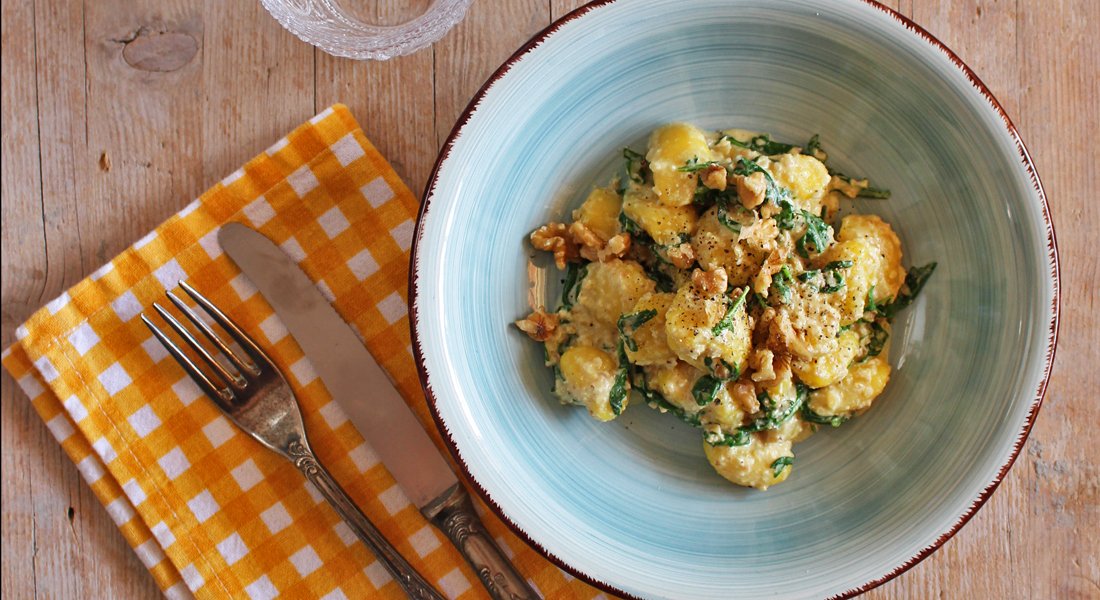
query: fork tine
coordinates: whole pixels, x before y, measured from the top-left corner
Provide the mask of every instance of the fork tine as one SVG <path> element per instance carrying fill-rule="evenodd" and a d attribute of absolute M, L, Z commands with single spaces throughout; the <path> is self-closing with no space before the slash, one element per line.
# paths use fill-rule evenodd
<path fill-rule="evenodd" d="M 246 374 L 259 375 L 254 366 L 247 364 L 234 353 L 215 331 L 176 295 L 171 292 L 165 293 L 170 301 L 201 331 L 205 334 L 234 365 L 242 375 Z"/>
<path fill-rule="evenodd" d="M 180 280 L 178 285 L 207 312 L 245 351 L 249 355 L 259 368 L 262 362 L 274 367 L 274 363 L 271 359 L 248 334 L 241 329 L 226 315 L 204 296 L 184 281 Z"/>
<path fill-rule="evenodd" d="M 227 404 L 234 399 L 233 391 L 228 388 L 218 388 L 187 356 L 175 343 L 146 316 L 142 314 L 141 319 L 163 346 L 173 357 L 176 361 L 188 374 L 195 383 L 202 389 L 205 394 L 220 405 Z"/>
<path fill-rule="evenodd" d="M 191 348 L 198 353 L 210 368 L 214 369 L 221 378 L 231 386 L 242 390 L 247 383 L 238 375 L 229 373 L 198 341 L 183 324 L 174 317 L 162 306 L 154 302 L 153 307 L 173 330 L 184 339 Z"/>

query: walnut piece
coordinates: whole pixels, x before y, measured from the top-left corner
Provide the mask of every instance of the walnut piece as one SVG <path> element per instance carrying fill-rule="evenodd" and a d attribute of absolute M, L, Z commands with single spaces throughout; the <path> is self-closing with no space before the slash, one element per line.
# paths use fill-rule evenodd
<path fill-rule="evenodd" d="M 728 285 L 728 277 L 724 268 L 719 267 L 713 270 L 704 272 L 700 269 L 695 269 L 692 275 L 692 283 L 696 290 L 705 295 L 712 296 L 724 294 Z"/>
<path fill-rule="evenodd" d="M 804 338 L 796 332 L 788 314 L 785 310 L 778 310 L 769 306 L 762 315 L 758 327 L 762 327 L 766 337 L 764 346 L 776 355 L 792 356 L 804 360 L 810 360 L 814 358 Z"/>
<path fill-rule="evenodd" d="M 533 232 L 530 237 L 532 244 L 536 249 L 553 252 L 556 266 L 560 270 L 565 270 L 567 262 L 577 259 L 579 255 L 577 246 L 568 234 L 568 230 L 564 224 L 551 222 Z"/>
<path fill-rule="evenodd" d="M 755 220 L 747 226 L 743 226 L 738 236 L 738 242 L 747 241 L 751 247 L 764 251 L 770 251 L 776 247 L 775 241 L 780 232 L 775 219 L 771 218 L 763 218 Z"/>
<path fill-rule="evenodd" d="M 630 250 L 632 243 L 632 239 L 629 233 L 623 232 L 613 236 L 602 250 L 598 251 L 597 256 L 601 262 L 606 262 L 614 258 L 621 258 Z"/>
<path fill-rule="evenodd" d="M 631 244 L 631 236 L 627 233 L 621 233 L 614 236 L 605 243 L 594 231 L 582 223 L 575 222 L 570 225 L 568 230 L 573 242 L 579 247 L 579 255 L 586 260 L 593 261 L 606 262 L 614 258 L 620 258 L 629 251 Z"/>
<path fill-rule="evenodd" d="M 757 399 L 754 385 L 745 381 L 740 381 L 733 384 L 731 391 L 732 396 L 741 406 L 744 411 L 748 414 L 753 414 L 760 410 L 760 405 Z"/>
<path fill-rule="evenodd" d="M 767 185 L 767 181 L 764 173 L 758 171 L 746 176 L 737 178 L 738 195 L 741 202 L 744 207 L 750 210 L 762 204 L 765 200 Z"/>
<path fill-rule="evenodd" d="M 678 246 L 671 247 L 667 251 L 668 258 L 678 269 L 685 270 L 689 268 L 695 263 L 696 259 L 693 247 L 690 243 L 683 243 Z"/>
<path fill-rule="evenodd" d="M 709 165 L 701 175 L 700 179 L 705 186 L 711 189 L 723 191 L 727 188 L 727 172 L 724 166 L 718 165 Z"/>
<path fill-rule="evenodd" d="M 541 306 L 525 319 L 514 322 L 521 330 L 525 332 L 533 339 L 540 342 L 544 342 L 552 336 L 560 321 L 559 315 L 555 313 L 546 314 L 545 307 Z"/>
<path fill-rule="evenodd" d="M 770 252 L 765 261 L 758 272 L 755 276 L 753 282 L 753 288 L 755 292 L 760 294 L 765 297 L 768 297 L 773 275 L 781 270 L 787 258 L 787 254 L 784 248 L 776 248 Z"/>
<path fill-rule="evenodd" d="M 752 381 L 757 382 L 767 387 L 774 385 L 780 381 L 791 377 L 791 357 L 784 354 L 776 354 L 771 349 L 759 348 L 750 353 L 748 360 L 749 366 L 753 371 L 751 377 Z"/>

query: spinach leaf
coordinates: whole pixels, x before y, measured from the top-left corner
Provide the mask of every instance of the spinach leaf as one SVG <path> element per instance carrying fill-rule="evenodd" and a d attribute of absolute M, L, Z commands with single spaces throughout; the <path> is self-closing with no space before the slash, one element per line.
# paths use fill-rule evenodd
<path fill-rule="evenodd" d="M 755 151 L 761 154 L 770 156 L 788 153 L 797 146 L 772 141 L 767 133 L 752 137 L 749 142 L 742 142 L 728 135 L 720 139 L 726 139 L 734 146 Z"/>
<path fill-rule="evenodd" d="M 697 380 L 692 389 L 692 395 L 696 402 L 700 406 L 705 406 L 714 401 L 722 386 L 726 382 L 710 374 L 701 377 Z"/>
<path fill-rule="evenodd" d="M 748 293 L 748 288 L 746 287 L 737 299 L 733 301 L 722 319 L 712 328 L 712 334 L 716 337 L 726 330 L 732 328 L 733 324 L 733 316 L 735 312 L 746 300 Z"/>
<path fill-rule="evenodd" d="M 932 262 L 920 267 L 912 267 L 907 273 L 903 290 L 892 300 L 880 305 L 877 314 L 891 323 L 898 312 L 910 305 L 923 288 L 937 266 L 937 262 Z"/>
<path fill-rule="evenodd" d="M 840 291 L 846 284 L 844 274 L 838 270 L 823 270 L 824 285 L 821 289 L 821 293 L 834 293 Z"/>
<path fill-rule="evenodd" d="M 878 306 L 874 298 L 874 289 L 876 285 L 872 284 L 868 292 L 865 302 L 865 311 L 870 312 L 877 312 Z"/>
<path fill-rule="evenodd" d="M 637 351 L 637 343 L 633 340 L 632 335 L 643 325 L 657 315 L 657 311 L 652 309 L 632 313 L 624 314 L 618 319 L 617 326 L 623 341 L 631 351 Z"/>
<path fill-rule="evenodd" d="M 748 425 L 742 426 L 739 430 L 751 432 L 757 432 L 769 429 L 777 429 L 793 416 L 803 405 L 808 394 L 808 387 L 798 382 L 796 386 L 796 398 L 785 406 L 771 398 L 767 392 L 763 392 L 756 397 L 761 406 L 761 416 L 756 418 Z"/>
<path fill-rule="evenodd" d="M 827 160 L 827 155 L 820 145 L 819 134 L 814 134 L 807 144 L 804 153 L 813 157 L 823 162 Z"/>
<path fill-rule="evenodd" d="M 697 172 L 708 168 L 713 165 L 717 165 L 718 161 L 709 161 L 701 162 L 697 156 L 696 156 L 686 162 L 685 166 L 676 168 L 678 172 L 696 173 Z"/>
<path fill-rule="evenodd" d="M 731 365 L 723 359 L 719 359 L 719 363 L 727 370 L 728 374 L 725 378 L 718 377 L 723 381 L 735 380 L 740 376 L 739 365 Z M 718 376 L 715 372 L 715 366 L 712 357 L 707 356 L 704 360 L 706 366 L 712 375 Z"/>
<path fill-rule="evenodd" d="M 812 244 L 814 253 L 818 254 L 824 251 L 831 240 L 829 226 L 819 217 L 814 215 L 808 211 L 802 210 L 802 217 L 807 226 L 806 233 L 800 238 L 796 244 L 796 250 L 802 258 L 809 258 L 809 253 L 806 244 L 808 243 Z"/>
<path fill-rule="evenodd" d="M 815 412 L 809 407 L 807 402 L 803 407 L 801 413 L 802 419 L 807 422 L 820 425 L 828 425 L 834 427 L 838 427 L 850 417 L 842 415 L 830 416 L 824 416 Z"/>
<path fill-rule="evenodd" d="M 732 434 L 727 434 L 723 432 L 708 432 L 704 434 L 705 441 L 713 447 L 721 446 L 734 447 L 746 446 L 751 440 L 750 432 L 739 429 Z"/>
<path fill-rule="evenodd" d="M 740 234 L 742 227 L 740 223 L 731 218 L 728 210 L 729 202 L 724 202 L 720 197 L 717 203 L 716 217 L 720 224 L 721 224 L 735 234 Z M 734 203 L 739 212 L 747 210 L 740 204 Z"/>
<path fill-rule="evenodd" d="M 628 392 L 626 385 L 627 381 L 628 369 L 624 367 L 620 370 L 615 379 L 609 395 L 609 401 L 613 412 L 615 416 L 621 415 Z"/>
<path fill-rule="evenodd" d="M 644 183 L 644 172 L 647 168 L 647 164 L 643 155 L 634 151 L 629 148 L 623 147 L 622 154 L 626 161 L 626 170 L 629 179 L 637 183 Z"/>
<path fill-rule="evenodd" d="M 849 268 L 854 265 L 853 261 L 845 260 L 839 261 L 832 261 L 828 263 L 821 269 L 807 270 L 797 276 L 797 279 L 802 282 L 807 283 L 812 287 L 818 288 L 825 293 L 832 293 L 837 291 L 845 285 L 844 277 L 842 273 L 836 272 L 838 269 Z M 822 276 L 823 285 L 819 285 L 818 276 Z"/>
<path fill-rule="evenodd" d="M 777 459 L 770 465 L 773 470 L 773 477 L 777 479 L 786 467 L 793 465 L 795 456 L 784 456 Z"/>
<path fill-rule="evenodd" d="M 782 303 L 787 304 L 791 301 L 792 295 L 790 284 L 792 277 L 788 265 L 784 264 L 779 272 L 774 275 L 772 281 L 772 286 L 777 292 Z"/>
<path fill-rule="evenodd" d="M 622 230 L 630 234 L 634 243 L 640 243 L 644 245 L 652 241 L 648 233 L 632 219 L 625 214 L 625 212 L 620 212 L 618 219 Z"/>
<path fill-rule="evenodd" d="M 876 320 L 870 324 L 872 330 L 867 346 L 867 354 L 861 358 L 856 362 L 863 362 L 874 356 L 878 356 L 885 347 L 891 334 Z"/>
<path fill-rule="evenodd" d="M 567 267 L 561 301 L 563 306 L 568 310 L 571 310 L 580 292 L 582 282 L 588 273 L 587 265 L 582 266 L 570 261 L 567 265 Z"/>

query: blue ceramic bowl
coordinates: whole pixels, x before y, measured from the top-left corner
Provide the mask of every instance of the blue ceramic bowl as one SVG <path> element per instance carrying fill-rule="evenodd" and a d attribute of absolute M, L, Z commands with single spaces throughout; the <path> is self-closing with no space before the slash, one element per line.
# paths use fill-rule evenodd
<path fill-rule="evenodd" d="M 424 200 L 415 242 L 411 296 L 415 349 L 433 413 L 455 456 L 486 502 L 524 538 L 566 570 L 613 593 L 639 599 L 820 598 L 852 596 L 898 574 L 936 549 L 971 517 L 1006 474 L 1036 417 L 1051 364 L 1057 332 L 1058 272 L 1054 234 L 1039 179 L 1009 119 L 974 74 L 933 37 L 887 8 L 861 0 L 622 0 L 587 6 L 549 27 L 513 56 L 487 83 L 458 122 L 441 153 Z M 621 168 L 620 147 L 642 148 L 651 129 L 673 120 L 770 132 L 775 140 L 802 141 L 819 132 L 832 166 L 894 191 L 890 201 L 856 201 L 855 210 L 881 215 L 900 234 L 907 264 L 940 263 L 919 301 L 898 318 L 891 350 L 892 378 L 873 410 L 835 430 L 822 431 L 796 448 L 798 458 L 789 480 L 765 492 L 737 487 L 717 476 L 704 457 L 700 434 L 636 401 L 618 420 L 606 425 L 552 397 L 541 348 L 510 324 L 536 305 L 554 306 L 562 275 L 524 240 L 546 221 L 564 221 L 591 188 Z"/>

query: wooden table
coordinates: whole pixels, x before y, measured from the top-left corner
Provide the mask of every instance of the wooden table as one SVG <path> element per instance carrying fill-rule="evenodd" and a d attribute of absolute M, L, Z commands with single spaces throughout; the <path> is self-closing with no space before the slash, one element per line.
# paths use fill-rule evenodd
<path fill-rule="evenodd" d="M 464 21 L 431 48 L 388 62 L 358 62 L 330 57 L 283 31 L 256 1 L 138 0 L 119 2 L 57 0 L 2 0 L 3 347 L 12 343 L 14 328 L 39 307 L 97 268 L 252 156 L 330 103 L 347 103 L 369 137 L 416 194 L 423 189 L 436 153 L 458 115 L 487 76 L 532 34 L 581 3 L 574 0 L 476 0 Z M 1100 598 L 1100 410 L 1100 275 L 1095 240 L 1100 228 L 1100 0 L 895 0 L 886 3 L 920 24 L 958 53 L 983 79 L 1018 126 L 1043 179 L 1054 217 L 1062 263 L 1062 322 L 1055 369 L 1038 422 L 1008 478 L 969 525 L 923 563 L 864 597 L 868 598 L 1055 599 Z M 4 598 L 160 598 L 159 590 L 6 371 L 2 381 L 2 594 Z M 422 10 L 425 2 L 393 2 L 377 10 L 379 22 L 396 21 Z"/>

